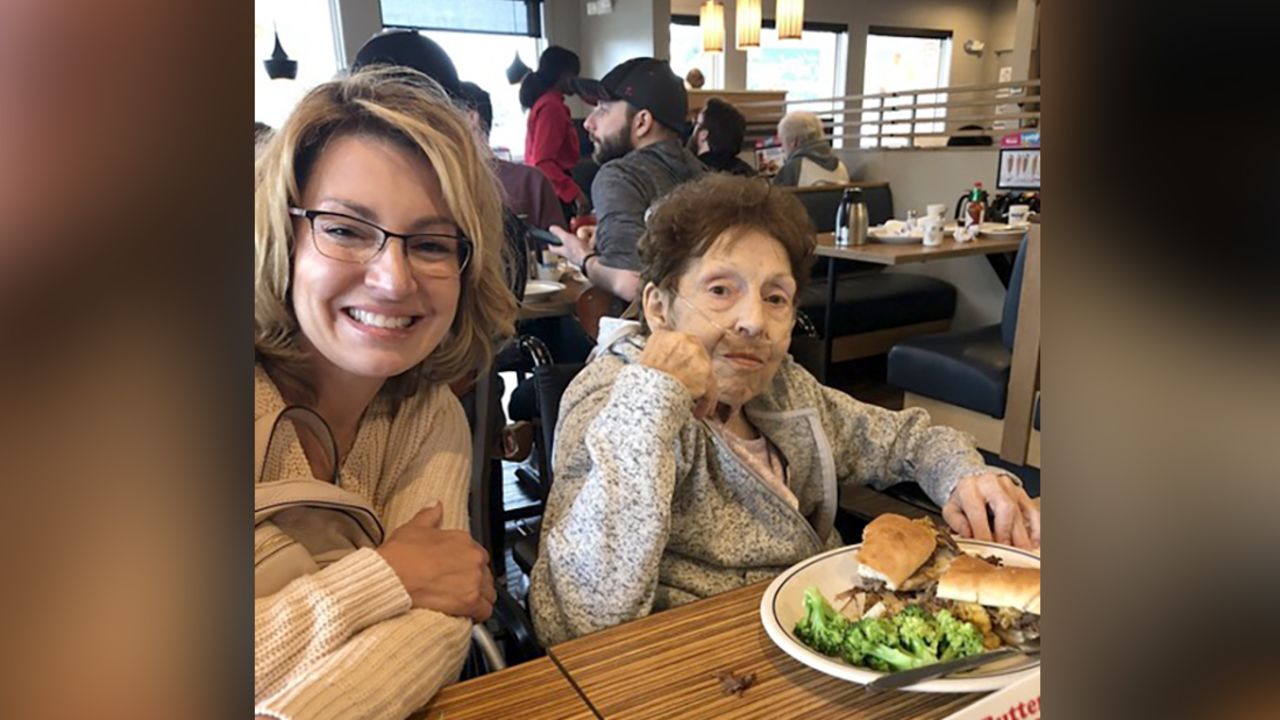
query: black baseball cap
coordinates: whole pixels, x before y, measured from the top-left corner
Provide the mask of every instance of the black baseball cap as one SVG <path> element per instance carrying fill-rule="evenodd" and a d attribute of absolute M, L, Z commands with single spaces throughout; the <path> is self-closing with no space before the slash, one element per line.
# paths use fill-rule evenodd
<path fill-rule="evenodd" d="M 421 72 L 439 83 L 451 99 L 460 97 L 461 88 L 458 73 L 450 57 L 439 44 L 415 31 L 404 29 L 393 29 L 376 34 L 360 48 L 352 65 L 353 72 L 368 65 L 383 64 L 407 67 Z"/>
<path fill-rule="evenodd" d="M 574 90 L 585 102 L 594 105 L 602 101 L 624 100 L 636 108 L 648 110 L 658 122 L 670 129 L 678 131 L 685 123 L 688 110 L 687 94 L 683 82 L 671 69 L 668 61 L 647 57 L 638 57 L 626 61 L 615 67 L 600 80 L 574 78 L 572 82 Z"/>

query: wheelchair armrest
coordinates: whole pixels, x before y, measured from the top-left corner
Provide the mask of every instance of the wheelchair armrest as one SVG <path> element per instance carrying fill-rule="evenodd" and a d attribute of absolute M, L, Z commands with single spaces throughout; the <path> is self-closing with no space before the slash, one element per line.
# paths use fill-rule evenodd
<path fill-rule="evenodd" d="M 506 657 L 509 664 L 516 664 L 544 656 L 545 652 L 536 638 L 530 617 L 526 611 L 504 587 L 498 586 L 496 600 L 492 619 L 506 632 Z"/>

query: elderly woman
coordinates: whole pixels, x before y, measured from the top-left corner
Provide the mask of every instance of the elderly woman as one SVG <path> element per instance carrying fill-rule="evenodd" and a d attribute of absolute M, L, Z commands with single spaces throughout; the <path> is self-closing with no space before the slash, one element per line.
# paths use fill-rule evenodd
<path fill-rule="evenodd" d="M 489 617 L 495 596 L 486 553 L 467 534 L 470 446 L 467 420 L 447 383 L 490 360 L 496 338 L 510 334 L 516 305 L 503 283 L 501 207 L 495 181 L 467 123 L 435 82 L 415 71 L 372 68 L 311 90 L 263 150 L 255 172 L 255 421 L 278 414 L 287 404 L 314 409 L 331 428 L 338 450 L 335 469 L 320 437 L 280 425 L 259 481 L 315 476 L 327 480 L 340 468 L 340 486 L 367 499 L 389 533 L 380 547 L 359 549 L 255 601 L 255 711 L 258 717 L 403 718 L 427 702 L 440 687 L 456 678 L 468 650 L 471 624 Z"/>
<path fill-rule="evenodd" d="M 844 543 L 832 526 L 841 487 L 917 482 L 944 510 L 951 527 L 962 535 L 988 538 L 987 505 L 995 511 L 995 538 L 1022 546 L 1039 544 L 1039 513 L 1017 481 L 985 466 L 969 438 L 956 430 L 931 425 L 924 410 L 892 411 L 860 402 L 820 383 L 787 355 L 800 287 L 813 260 L 814 238 L 804 208 L 789 194 L 756 180 L 716 174 L 676 188 L 653 212 L 642 244 L 643 320 L 603 340 L 597 356 L 570 385 L 562 400 L 554 462 L 556 480 L 548 501 L 530 593 L 535 627 L 542 643 L 556 643 L 664 609 L 770 578 L 795 562 Z"/>

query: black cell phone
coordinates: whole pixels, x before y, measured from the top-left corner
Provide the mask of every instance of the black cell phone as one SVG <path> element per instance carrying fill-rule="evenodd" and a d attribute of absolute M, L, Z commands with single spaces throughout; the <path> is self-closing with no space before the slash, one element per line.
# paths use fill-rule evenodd
<path fill-rule="evenodd" d="M 557 246 L 562 246 L 562 241 L 555 235 L 549 231 L 536 228 L 530 228 L 529 235 L 546 245 Z"/>

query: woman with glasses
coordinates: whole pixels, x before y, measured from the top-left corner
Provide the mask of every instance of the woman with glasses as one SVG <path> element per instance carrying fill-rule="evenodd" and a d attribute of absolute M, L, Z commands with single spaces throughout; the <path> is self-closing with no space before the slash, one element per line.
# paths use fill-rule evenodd
<path fill-rule="evenodd" d="M 603 336 L 596 356 L 575 379 L 562 398 L 553 460 L 556 480 L 548 499 L 529 595 L 535 628 L 543 644 L 554 644 L 664 609 L 767 579 L 807 557 L 844 544 L 833 524 L 841 487 L 916 482 L 943 508 L 948 524 L 960 534 L 1028 546 L 1039 542 L 1039 512 L 1015 480 L 987 466 L 967 435 L 931 424 L 924 410 L 893 411 L 863 403 L 822 384 L 787 356 L 799 297 L 814 257 L 815 239 L 807 213 L 794 196 L 758 180 L 713 173 L 675 188 L 653 211 L 640 244 L 643 318 Z M 987 507 L 995 512 L 994 534 L 987 524 Z"/>
<path fill-rule="evenodd" d="M 511 333 L 516 304 L 503 283 L 501 205 L 495 182 L 466 122 L 433 80 L 410 69 L 370 68 L 309 92 L 265 148 L 255 167 L 255 420 L 297 404 L 314 409 L 330 427 L 338 448 L 337 468 L 332 467 L 320 437 L 281 423 L 264 464 L 261 481 L 293 477 L 331 478 L 339 468 L 340 486 L 367 498 L 389 533 L 380 547 L 359 549 L 255 602 L 255 702 L 259 717 L 404 718 L 456 677 L 468 650 L 471 624 L 488 618 L 495 596 L 486 553 L 467 533 L 470 444 L 467 420 L 447 383 L 490 361 L 497 340 Z"/>

